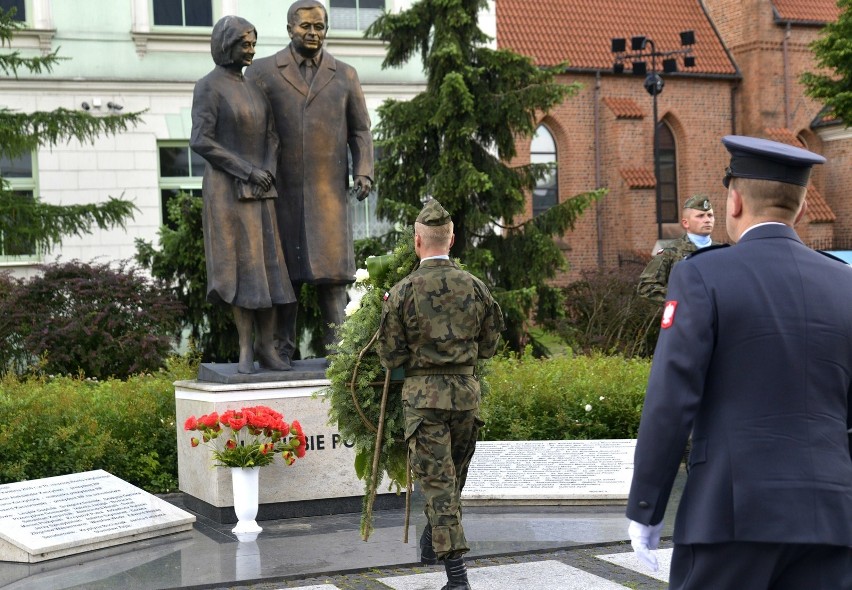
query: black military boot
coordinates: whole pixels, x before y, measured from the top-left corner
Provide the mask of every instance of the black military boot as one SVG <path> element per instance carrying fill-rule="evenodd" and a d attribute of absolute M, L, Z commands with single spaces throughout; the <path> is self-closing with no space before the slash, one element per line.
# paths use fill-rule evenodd
<path fill-rule="evenodd" d="M 427 523 L 419 540 L 420 554 L 420 560 L 423 565 L 433 565 L 437 564 L 437 557 L 432 544 L 432 531 L 431 524 Z"/>
<path fill-rule="evenodd" d="M 465 562 L 463 557 L 459 557 L 452 559 L 445 559 L 444 563 L 447 574 L 448 582 L 441 590 L 471 590 L 468 580 Z"/>

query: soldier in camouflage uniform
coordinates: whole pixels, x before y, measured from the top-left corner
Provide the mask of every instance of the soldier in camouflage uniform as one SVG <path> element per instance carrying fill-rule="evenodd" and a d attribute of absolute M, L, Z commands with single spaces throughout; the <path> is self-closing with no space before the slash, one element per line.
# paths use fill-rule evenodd
<path fill-rule="evenodd" d="M 385 294 L 377 351 L 386 369 L 404 366 L 406 378 L 403 387 L 405 429 L 414 477 L 419 480 L 426 502 L 425 510 L 428 522 L 420 541 L 421 559 L 426 565 L 444 561 L 448 580 L 443 590 L 470 590 L 463 556 L 469 549 L 462 526 L 460 498 L 479 430 L 483 423 L 479 417 L 480 387 L 475 372 L 476 361 L 494 356 L 500 333 L 504 328 L 502 312 L 483 283 L 450 260 L 448 254 L 453 241 L 453 224 L 447 211 L 434 199 L 424 206 L 415 223 L 415 251 L 420 260 L 419 267 Z"/>
<path fill-rule="evenodd" d="M 639 295 L 662 305 L 665 301 L 669 277 L 674 265 L 684 259 L 690 254 L 701 248 L 720 243 L 712 241 L 710 237 L 715 221 L 712 206 L 708 198 L 702 195 L 696 195 L 691 197 L 684 203 L 681 224 L 687 231 L 683 236 L 657 252 L 640 276 L 637 291 Z"/>

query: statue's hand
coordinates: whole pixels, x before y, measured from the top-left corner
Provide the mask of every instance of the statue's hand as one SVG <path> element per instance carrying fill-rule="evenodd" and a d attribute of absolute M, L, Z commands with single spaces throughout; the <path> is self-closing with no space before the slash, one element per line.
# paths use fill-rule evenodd
<path fill-rule="evenodd" d="M 270 191 L 274 178 L 270 172 L 256 168 L 253 168 L 250 174 L 249 182 L 254 185 L 252 188 L 253 195 L 257 196 L 256 188 L 260 188 L 260 194 Z"/>
<path fill-rule="evenodd" d="M 356 197 L 359 201 L 363 201 L 370 193 L 372 189 L 372 182 L 367 176 L 354 176 L 354 185 Z"/>

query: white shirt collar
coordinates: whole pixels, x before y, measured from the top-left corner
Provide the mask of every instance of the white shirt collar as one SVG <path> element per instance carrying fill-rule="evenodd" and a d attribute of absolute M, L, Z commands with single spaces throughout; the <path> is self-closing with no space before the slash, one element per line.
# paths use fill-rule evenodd
<path fill-rule="evenodd" d="M 739 237 L 738 241 L 742 239 L 748 232 L 755 228 L 768 225 L 787 225 L 779 222 L 768 221 L 770 222 L 762 222 L 751 226 L 744 231 Z"/>

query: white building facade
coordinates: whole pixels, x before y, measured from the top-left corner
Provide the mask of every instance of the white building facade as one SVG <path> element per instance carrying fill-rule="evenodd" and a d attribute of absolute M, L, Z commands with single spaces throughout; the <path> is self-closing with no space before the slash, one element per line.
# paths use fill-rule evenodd
<path fill-rule="evenodd" d="M 138 210 L 125 230 L 95 231 L 89 236 L 65 238 L 61 247 L 49 252 L 0 251 L 0 271 L 11 270 L 16 276 L 32 275 L 36 264 L 58 260 L 120 260 L 134 258 L 136 238 L 157 242 L 158 229 L 165 223 L 165 201 L 179 190 L 200 193 L 204 162 L 188 149 L 191 126 L 190 114 L 194 82 L 214 68 L 208 45 L 213 24 L 224 15 L 236 14 L 252 22 L 258 30 L 257 58 L 271 55 L 289 43 L 285 16 L 291 1 L 273 0 L 29 0 L 0 0 L 0 7 L 16 7 L 25 29 L 14 36 L 11 49 L 26 55 L 42 55 L 57 49 L 64 59 L 48 74 L 0 78 L 0 106 L 24 112 L 49 111 L 59 108 L 85 110 L 92 116 L 105 116 L 119 108 L 124 112 L 145 111 L 141 125 L 119 135 L 98 137 L 92 145 L 73 142 L 39 150 L 15 161 L 0 160 L 0 171 L 22 195 L 34 194 L 50 204 L 101 203 L 111 196 L 133 200 Z M 363 39 L 363 31 L 383 10 L 398 11 L 409 6 L 412 0 L 325 0 L 330 19 L 326 50 L 357 69 L 375 128 L 378 108 L 386 98 L 407 100 L 424 89 L 424 76 L 419 61 L 398 69 L 381 70 L 385 52 L 382 42 Z M 376 195 L 362 203 L 356 203 L 356 238 L 380 232 L 371 209 Z M 492 9 L 482 20 L 483 29 L 493 35 L 496 28 Z"/>

